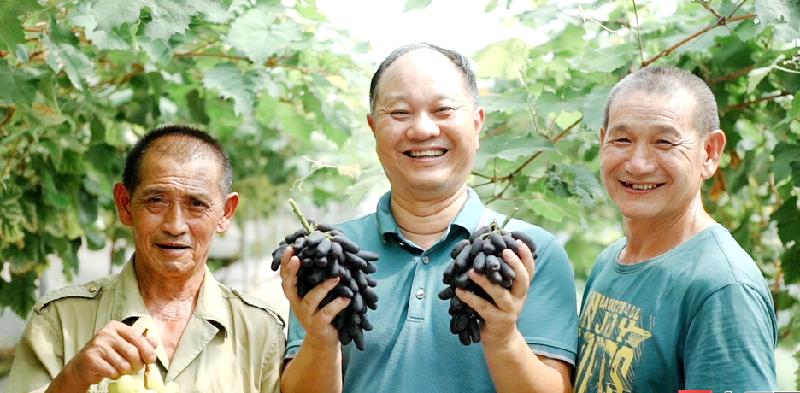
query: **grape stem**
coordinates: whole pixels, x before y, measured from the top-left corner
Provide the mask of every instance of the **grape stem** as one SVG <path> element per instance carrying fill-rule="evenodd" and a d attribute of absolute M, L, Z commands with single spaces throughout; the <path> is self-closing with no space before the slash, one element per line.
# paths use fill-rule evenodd
<path fill-rule="evenodd" d="M 517 207 L 515 207 L 511 214 L 506 217 L 501 226 L 500 229 L 504 229 L 509 222 L 510 222 L 514 215 L 518 212 L 519 208 Z"/>
<path fill-rule="evenodd" d="M 313 232 L 315 228 L 307 220 L 300 210 L 298 206 L 294 200 L 290 198 L 288 203 L 291 205 L 293 212 L 298 218 L 303 226 L 309 234 Z"/>
<path fill-rule="evenodd" d="M 144 385 L 145 387 L 149 386 L 148 382 L 150 370 L 150 364 L 146 364 L 145 367 L 144 375 L 143 379 Z M 143 336 L 146 336 L 148 330 L 146 327 L 143 332 Z"/>

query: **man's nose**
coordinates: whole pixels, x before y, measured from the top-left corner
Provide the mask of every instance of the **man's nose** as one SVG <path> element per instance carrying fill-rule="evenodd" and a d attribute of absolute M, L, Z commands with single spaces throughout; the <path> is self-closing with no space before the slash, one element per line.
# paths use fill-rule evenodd
<path fill-rule="evenodd" d="M 628 173 L 635 174 L 646 174 L 654 172 L 657 166 L 652 152 L 649 146 L 642 144 L 638 144 L 633 147 L 630 155 L 625 163 L 625 169 Z"/>
<path fill-rule="evenodd" d="M 412 140 L 425 140 L 439 136 L 440 131 L 436 119 L 426 112 L 420 112 L 415 118 L 413 123 L 407 131 L 407 137 Z"/>
<path fill-rule="evenodd" d="M 185 215 L 182 207 L 180 203 L 171 203 L 163 218 L 162 225 L 162 231 L 174 236 L 178 236 L 184 234 L 187 230 L 188 227 L 185 219 Z"/>

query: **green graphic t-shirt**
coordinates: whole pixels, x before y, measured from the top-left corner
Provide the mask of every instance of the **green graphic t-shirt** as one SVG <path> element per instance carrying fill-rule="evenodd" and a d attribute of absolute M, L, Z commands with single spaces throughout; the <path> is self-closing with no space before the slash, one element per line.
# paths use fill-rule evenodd
<path fill-rule="evenodd" d="M 620 264 L 617 258 L 627 242 L 622 239 L 609 246 L 598 258 L 586 285 L 579 323 L 579 361 L 574 392 L 653 392 L 676 393 L 680 389 L 703 389 L 718 392 L 774 389 L 775 382 L 774 349 L 777 338 L 776 318 L 770 292 L 762 275 L 752 259 L 736 242 L 723 226 L 713 225 L 667 253 L 647 261 L 631 265 Z"/>

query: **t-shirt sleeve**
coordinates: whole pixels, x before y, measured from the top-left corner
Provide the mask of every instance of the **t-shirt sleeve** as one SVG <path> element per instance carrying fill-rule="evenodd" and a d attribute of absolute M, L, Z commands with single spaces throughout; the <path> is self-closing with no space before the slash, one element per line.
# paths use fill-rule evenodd
<path fill-rule="evenodd" d="M 573 271 L 565 251 L 555 238 L 551 237 L 549 241 L 539 247 L 535 273 L 517 326 L 529 345 L 535 353 L 575 365 L 577 346 L 577 303 Z"/>
<path fill-rule="evenodd" d="M 290 360 L 294 358 L 303 342 L 306 333 L 302 326 L 297 319 L 292 310 L 290 310 L 289 316 L 287 338 L 287 345 L 286 349 L 285 360 Z"/>
<path fill-rule="evenodd" d="M 776 341 L 776 321 L 774 312 L 757 291 L 746 285 L 737 283 L 725 286 L 709 296 L 692 319 L 687 332 L 684 356 L 687 389 L 710 389 L 714 391 L 731 391 L 735 393 L 749 391 L 771 391 L 775 389 L 776 381 L 774 357 L 773 355 Z"/>

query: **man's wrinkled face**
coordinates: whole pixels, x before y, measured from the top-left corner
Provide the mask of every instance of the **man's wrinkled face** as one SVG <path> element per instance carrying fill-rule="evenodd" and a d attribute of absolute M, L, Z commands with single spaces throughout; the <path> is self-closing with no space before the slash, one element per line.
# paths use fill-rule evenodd
<path fill-rule="evenodd" d="M 143 158 L 140 169 L 140 183 L 132 195 L 120 183 L 115 190 L 115 196 L 122 223 L 132 226 L 136 250 L 136 265 L 163 276 L 183 276 L 204 268 L 215 232 L 223 232 L 227 229 L 239 198 L 235 193 L 225 196 L 221 194 L 220 181 L 222 174 L 218 160 L 209 154 L 182 160 L 163 154 L 147 152 Z"/>
<path fill-rule="evenodd" d="M 706 148 L 708 138 L 697 129 L 693 120 L 696 107 L 695 99 L 686 92 L 679 90 L 671 94 L 654 94 L 638 91 L 620 93 L 609 109 L 609 121 L 606 129 L 601 130 L 601 159 L 603 180 L 610 197 L 619 207 L 624 216 L 629 219 L 668 219 L 676 217 L 686 211 L 699 195 L 703 180 L 712 176 L 716 168 L 716 162 L 710 162 Z"/>
<path fill-rule="evenodd" d="M 388 67 L 379 81 L 374 114 L 367 119 L 376 139 L 376 151 L 394 190 L 412 194 L 425 193 L 446 193 L 456 191 L 464 186 L 471 170 L 479 143 L 479 134 L 484 118 L 483 108 L 476 108 L 467 91 L 463 74 L 449 59 L 434 50 L 426 49 L 417 49 L 404 54 Z"/>

